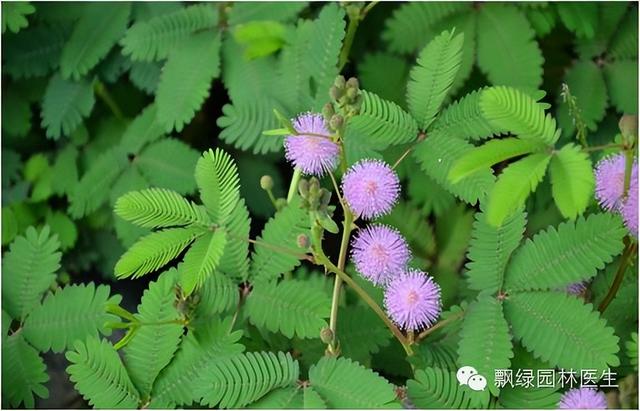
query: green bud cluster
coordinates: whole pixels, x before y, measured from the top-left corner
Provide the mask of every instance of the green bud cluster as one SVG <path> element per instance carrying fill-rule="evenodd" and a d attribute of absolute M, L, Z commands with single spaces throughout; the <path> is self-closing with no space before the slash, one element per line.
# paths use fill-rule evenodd
<path fill-rule="evenodd" d="M 332 131 L 338 131 L 345 125 L 347 120 L 351 117 L 358 114 L 362 103 L 362 97 L 359 86 L 359 81 L 354 76 L 346 80 L 344 76 L 338 75 L 329 91 L 331 102 L 326 104 L 323 108 L 322 113 L 329 126 Z"/>

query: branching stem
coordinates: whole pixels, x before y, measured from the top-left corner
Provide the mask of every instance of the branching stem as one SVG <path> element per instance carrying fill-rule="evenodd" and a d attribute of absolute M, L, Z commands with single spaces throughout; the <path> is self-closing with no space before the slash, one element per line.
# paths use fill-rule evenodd
<path fill-rule="evenodd" d="M 626 246 L 621 258 L 620 263 L 612 284 L 607 294 L 597 309 L 602 313 L 603 313 L 615 297 L 622 283 L 626 271 L 631 261 L 631 257 L 637 252 L 637 244 L 628 237 L 626 237 L 625 240 Z"/>

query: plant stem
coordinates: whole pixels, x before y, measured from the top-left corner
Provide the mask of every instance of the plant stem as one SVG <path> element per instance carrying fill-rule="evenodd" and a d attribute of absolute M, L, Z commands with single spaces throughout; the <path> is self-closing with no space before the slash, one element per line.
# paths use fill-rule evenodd
<path fill-rule="evenodd" d="M 637 250 L 637 244 L 627 237 L 625 238 L 626 246 L 621 258 L 620 263 L 612 284 L 607 294 L 599 306 L 598 309 L 602 314 L 615 297 L 622 283 L 624 276 L 632 257 Z"/>
<path fill-rule="evenodd" d="M 103 102 L 107 105 L 112 112 L 115 117 L 119 120 L 124 120 L 124 116 L 121 110 L 102 82 L 98 80 L 94 83 L 94 90 L 96 95 L 101 98 Z"/>
<path fill-rule="evenodd" d="M 425 338 L 433 332 L 442 327 L 455 320 L 456 320 L 464 315 L 464 311 L 462 311 L 444 320 L 440 321 L 433 326 L 423 331 L 417 336 L 416 341 L 417 342 Z"/>
<path fill-rule="evenodd" d="M 298 185 L 302 175 L 301 169 L 295 168 L 294 173 L 291 180 L 290 185 L 288 192 L 287 199 L 287 203 L 290 203 L 293 199 L 297 190 Z"/>
<path fill-rule="evenodd" d="M 336 348 L 335 344 L 336 340 L 337 320 L 342 282 L 340 276 L 336 275 L 334 282 L 329 327 L 332 332 L 333 340 L 329 347 L 329 352 L 335 352 Z M 349 240 L 351 232 L 351 227 L 354 219 L 352 213 L 348 208 L 344 208 L 344 214 L 343 229 L 337 269 L 344 271 Z"/>
<path fill-rule="evenodd" d="M 349 21 L 345 38 L 340 54 L 339 58 L 338 69 L 340 73 L 348 61 L 348 59 L 353 42 L 360 20 L 360 16 L 349 13 Z"/>
<path fill-rule="evenodd" d="M 623 192 L 623 197 L 626 197 L 630 186 L 631 177 L 633 165 L 633 152 L 630 148 L 625 151 L 625 168 Z"/>
<path fill-rule="evenodd" d="M 301 260 L 311 261 L 311 257 L 306 254 L 301 254 L 295 250 L 289 249 L 288 248 L 270 244 L 262 241 L 256 240 L 250 238 L 245 240 L 250 243 L 262 246 L 269 249 L 291 255 L 296 257 Z M 242 239 L 239 237 L 233 237 L 235 238 Z"/>
<path fill-rule="evenodd" d="M 604 150 L 610 148 L 622 148 L 624 144 L 611 143 L 613 144 L 607 144 L 603 145 L 586 147 L 582 149 L 585 152 L 590 152 Z"/>

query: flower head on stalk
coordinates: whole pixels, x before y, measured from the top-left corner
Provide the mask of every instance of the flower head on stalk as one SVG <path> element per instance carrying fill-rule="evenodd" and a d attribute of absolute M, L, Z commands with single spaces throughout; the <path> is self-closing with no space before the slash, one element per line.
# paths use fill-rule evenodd
<path fill-rule="evenodd" d="M 607 409 L 607 404 L 605 393 L 589 388 L 575 388 L 566 392 L 561 398 L 559 404 L 559 409 Z"/>
<path fill-rule="evenodd" d="M 339 145 L 326 136 L 330 134 L 322 114 L 306 113 L 297 117 L 293 122 L 293 126 L 298 134 L 287 136 L 284 143 L 286 158 L 304 173 L 310 175 L 321 176 L 334 170 L 338 161 L 340 150 Z"/>
<path fill-rule="evenodd" d="M 596 197 L 602 208 L 612 211 L 619 211 L 624 202 L 624 190 L 625 168 L 626 159 L 624 154 L 617 154 L 619 155 L 610 156 L 603 159 L 597 164 L 595 173 L 596 177 Z M 630 183 L 630 188 L 638 184 L 638 170 L 637 161 L 634 160 L 632 168 Z"/>
<path fill-rule="evenodd" d="M 393 276 L 404 271 L 411 256 L 411 254 L 408 244 L 401 234 L 395 229 L 389 226 L 380 224 L 375 224 L 359 230 L 356 234 L 352 243 L 352 257 L 358 272 L 365 278 L 369 280 L 376 285 L 383 285 L 388 283 Z"/>
<path fill-rule="evenodd" d="M 375 218 L 390 212 L 399 197 L 400 185 L 399 178 L 393 169 L 383 161 L 367 159 L 354 164 L 343 177 L 342 186 L 344 197 L 350 208 L 356 216 L 368 219 Z"/>
<path fill-rule="evenodd" d="M 632 184 L 628 191 L 627 196 L 622 206 L 621 211 L 625 224 L 631 233 L 637 237 L 638 237 L 638 184 L 637 180 L 634 185 L 632 180 Z"/>
<path fill-rule="evenodd" d="M 397 276 L 390 282 L 384 296 L 384 304 L 391 319 L 402 328 L 412 331 L 431 326 L 435 323 L 441 312 L 441 295 L 440 288 L 434 281 L 432 277 L 421 271 L 413 269 L 409 269 L 404 273 Z"/>

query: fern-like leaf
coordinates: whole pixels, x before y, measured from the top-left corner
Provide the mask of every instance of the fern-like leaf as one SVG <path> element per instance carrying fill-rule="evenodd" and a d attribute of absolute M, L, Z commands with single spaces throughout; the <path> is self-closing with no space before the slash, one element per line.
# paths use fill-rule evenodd
<path fill-rule="evenodd" d="M 59 251 L 60 245 L 57 236 L 51 234 L 50 229 L 46 226 L 39 232 L 33 227 L 27 228 L 24 236 L 18 236 L 12 243 L 8 252 L 2 258 L 2 308 L 14 319 L 24 319 L 39 302 L 43 294 L 55 280 L 55 273 L 60 266 L 61 255 Z"/>
<path fill-rule="evenodd" d="M 60 288 L 54 293 L 48 295 L 41 305 L 35 308 L 27 318 L 24 324 L 24 337 L 41 352 L 45 352 L 50 349 L 56 353 L 72 348 L 74 342 L 80 340 L 84 341 L 87 337 L 97 337 L 101 334 L 110 335 L 110 329 L 104 326 L 107 321 L 115 321 L 119 318 L 107 313 L 106 309 L 108 305 L 117 305 L 121 299 L 120 295 L 109 296 L 110 290 L 109 286 L 101 285 L 96 288 L 92 282 L 88 285 L 72 285 Z"/>
<path fill-rule="evenodd" d="M 138 22 L 130 28 L 120 42 L 123 47 L 123 54 L 128 55 L 135 61 L 155 61 L 164 59 L 178 46 L 193 33 L 215 27 L 218 20 L 216 9 L 212 4 L 195 4 L 188 7 L 182 8 L 170 13 L 158 15 L 147 20 Z"/>
<path fill-rule="evenodd" d="M 438 131 L 454 138 L 477 140 L 488 138 L 509 131 L 488 122 L 483 115 L 480 105 L 480 98 L 484 89 L 480 89 L 472 92 L 459 99 L 447 107 L 435 120 L 431 128 L 434 131 Z"/>
<path fill-rule="evenodd" d="M 591 3 L 583 5 L 568 3 L 560 3 L 555 6 L 561 20 L 567 28 L 575 33 L 578 38 L 586 38 L 590 39 L 594 37 L 597 29 L 598 17 L 599 12 L 597 3 Z"/>
<path fill-rule="evenodd" d="M 511 325 L 514 337 L 521 341 L 524 346 L 536 356 L 552 365 L 567 369 L 591 369 L 602 370 L 619 365 L 619 360 L 616 354 L 619 350 L 618 343 L 619 338 L 615 336 L 612 328 L 606 326 L 606 321 L 600 318 L 598 312 L 592 310 L 592 306 L 575 297 L 568 295 L 563 292 L 526 292 L 511 294 L 504 304 L 505 316 Z"/>
<path fill-rule="evenodd" d="M 225 231 L 221 230 L 216 230 L 215 232 L 205 234 L 196 240 L 185 255 L 183 263 L 179 267 L 180 276 L 179 283 L 183 291 L 186 296 L 190 295 L 195 289 L 200 288 L 209 276 L 213 275 L 218 266 L 226 245 L 227 239 Z"/>
<path fill-rule="evenodd" d="M 229 217 L 239 201 L 239 178 L 236 165 L 232 158 L 223 149 L 210 150 L 203 153 L 196 166 L 195 175 L 196 182 L 200 191 L 200 196 L 202 201 L 214 222 L 218 224 L 223 224 L 227 222 Z"/>
<path fill-rule="evenodd" d="M 500 162 L 516 157 L 536 151 L 542 151 L 546 146 L 536 141 L 525 140 L 513 138 L 491 140 L 479 147 L 472 149 L 455 162 L 449 173 L 449 179 L 455 183 L 480 170 L 487 169 Z"/>
<path fill-rule="evenodd" d="M 197 205 L 171 190 L 156 188 L 145 189 L 145 190 L 129 192 L 117 200 L 114 210 L 118 216 L 139 226 L 150 228 L 163 228 L 175 226 L 184 226 L 194 224 L 207 227 L 212 223 L 203 207 Z"/>
<path fill-rule="evenodd" d="M 502 303 L 494 297 L 485 295 L 469 306 L 465 313 L 458 350 L 458 363 L 474 367 L 480 375 L 492 376 L 495 369 L 509 369 L 513 355 L 511 338 L 508 325 L 504 317 Z M 499 391 L 492 378 L 488 378 L 489 382 L 488 389 L 496 396 Z"/>
<path fill-rule="evenodd" d="M 46 130 L 47 137 L 56 140 L 63 135 L 67 136 L 71 135 L 82 122 L 83 118 L 88 117 L 92 110 L 95 102 L 92 85 L 86 80 L 75 82 L 63 79 L 60 75 L 56 74 L 50 80 L 44 95 L 42 106 L 42 125 Z"/>
<path fill-rule="evenodd" d="M 292 270 L 300 264 L 299 257 L 293 254 L 298 253 L 301 257 L 306 251 L 297 245 L 296 239 L 299 234 L 308 232 L 309 226 L 308 212 L 300 207 L 300 202 L 297 198 L 280 211 L 266 223 L 252 254 L 252 263 L 250 267 L 250 278 L 266 282 L 276 279 L 283 273 Z M 280 249 L 286 249 L 288 252 L 276 252 Z"/>
<path fill-rule="evenodd" d="M 357 132 L 367 136 L 375 144 L 384 147 L 391 145 L 402 144 L 410 142 L 417 138 L 418 128 L 417 124 L 411 116 L 395 104 L 382 99 L 376 95 L 366 91 L 362 91 L 363 99 L 359 114 L 351 119 L 349 123 L 349 127 L 353 127 Z"/>
<path fill-rule="evenodd" d="M 453 185 L 448 179 L 448 175 L 455 161 L 470 151 L 474 149 L 474 146 L 461 139 L 451 138 L 442 131 L 438 130 L 430 133 L 426 139 L 417 146 L 413 153 L 425 173 L 451 193 L 468 203 L 474 204 L 485 196 L 491 189 L 494 183 L 494 176 L 490 169 L 481 170 Z"/>
<path fill-rule="evenodd" d="M 132 84 L 139 89 L 150 95 L 155 94 L 159 82 L 162 66 L 162 65 L 156 62 L 133 62 L 129 74 L 129 78 Z"/>
<path fill-rule="evenodd" d="M 194 192 L 196 187 L 193 177 L 193 172 L 197 161 L 199 157 L 199 153 L 188 145 L 179 140 L 167 138 L 153 143 L 144 149 L 140 155 L 136 158 L 135 163 L 140 170 L 143 176 L 148 180 L 151 185 L 167 188 L 176 191 L 181 194 L 188 194 Z"/>
<path fill-rule="evenodd" d="M 551 158 L 551 154 L 541 153 L 531 154 L 526 157 L 511 164 L 502 172 L 488 197 L 487 214 L 487 222 L 496 227 L 501 225 L 507 217 L 511 215 L 519 208 L 523 206 L 529 194 L 534 191 L 542 180 L 546 172 L 548 164 Z"/>
<path fill-rule="evenodd" d="M 525 16 L 513 5 L 489 4 L 485 7 L 482 7 L 478 15 L 477 38 L 477 57 L 478 65 L 482 71 L 486 73 L 489 80 L 492 84 L 516 87 L 528 92 L 532 92 L 538 89 L 542 82 L 542 71 L 543 57 L 540 49 L 534 38 L 534 32 L 531 28 Z"/>
<path fill-rule="evenodd" d="M 259 327 L 263 327 L 274 332 L 279 332 L 290 339 L 295 335 L 301 338 L 318 338 L 322 328 L 328 326 L 325 320 L 329 315 L 330 299 L 322 290 L 312 288 L 307 282 L 295 280 L 287 280 L 278 284 L 274 282 L 266 283 L 256 283 L 251 294 L 247 299 L 246 306 L 247 313 L 251 322 Z M 270 307 L 267 311 L 264 307 Z"/>
<path fill-rule="evenodd" d="M 638 113 L 638 65 L 636 60 L 619 60 L 605 66 L 604 72 L 607 88 L 611 102 L 618 112 L 623 113 Z"/>
<path fill-rule="evenodd" d="M 577 146 L 572 144 L 568 144 L 558 151 L 554 153 L 549 166 L 552 188 L 553 197 L 558 208 L 564 217 L 569 218 L 574 218 L 584 212 L 588 205 L 592 197 L 595 184 L 592 168 L 592 164 L 588 155 Z"/>
<path fill-rule="evenodd" d="M 225 226 L 227 233 L 227 241 L 223 255 L 220 261 L 219 269 L 223 273 L 230 277 L 242 280 L 246 280 L 249 270 L 249 244 L 248 240 L 250 235 L 251 221 L 244 199 L 240 199 L 233 210 Z"/>
<path fill-rule="evenodd" d="M 2 4 L 2 18 L 1 22 L 3 35 L 9 28 L 9 32 L 17 33 L 22 29 L 28 27 L 29 23 L 26 16 L 33 14 L 36 10 L 36 8 L 28 2 L 7 2 Z"/>
<path fill-rule="evenodd" d="M 499 400 L 499 404 L 508 409 L 523 409 L 529 407 L 539 409 L 557 409 L 562 394 L 555 388 L 533 387 L 512 387 L 508 385 L 501 390 Z"/>
<path fill-rule="evenodd" d="M 203 285 L 199 290 L 200 300 L 198 304 L 196 318 L 207 318 L 214 315 L 236 307 L 239 300 L 239 290 L 238 285 L 229 278 L 218 271 L 216 271 L 206 279 Z"/>
<path fill-rule="evenodd" d="M 391 335 L 388 330 L 371 309 L 362 305 L 351 306 L 338 317 L 336 335 L 339 341 L 341 355 L 345 357 L 365 364 L 370 359 L 370 355 L 379 352 L 380 348 L 388 345 L 390 341 Z"/>
<path fill-rule="evenodd" d="M 251 1 L 247 2 L 242 2 L 234 3 L 229 14 L 229 25 L 234 26 L 240 24 L 258 20 L 288 21 L 294 19 L 301 10 L 307 7 L 307 2 L 301 2 L 263 3 L 258 1 Z"/>
<path fill-rule="evenodd" d="M 566 222 L 559 225 L 557 230 L 552 227 L 536 235 L 525 243 L 514 255 L 508 268 L 504 287 L 509 291 L 524 290 L 539 290 L 563 288 L 570 284 L 591 278 L 617 255 L 622 251 L 625 230 L 619 217 L 611 214 L 592 214 L 586 219 L 580 217 L 574 222 Z"/>
<path fill-rule="evenodd" d="M 62 52 L 60 64 L 61 73 L 64 78 L 71 78 L 76 80 L 87 74 L 98 63 L 105 58 L 111 49 L 125 32 L 128 23 L 131 7 L 130 3 L 117 4 L 101 3 L 88 3 L 83 9 L 82 14 Z"/>
<path fill-rule="evenodd" d="M 464 409 L 471 408 L 471 398 L 465 386 L 459 385 L 454 371 L 444 370 L 436 368 L 428 368 L 416 371 L 414 378 L 407 381 L 407 393 L 410 400 L 417 408 L 434 409 Z"/>
<path fill-rule="evenodd" d="M 62 50 L 66 40 L 66 31 L 57 27 L 39 26 L 35 26 L 22 31 L 13 38 L 13 41 L 9 41 L 3 44 L 3 57 L 6 61 L 3 65 L 3 71 L 16 79 L 38 77 L 44 76 L 57 67 L 59 63 Z"/>
<path fill-rule="evenodd" d="M 512 253 L 520 244 L 526 224 L 526 214 L 521 211 L 515 213 L 510 217 L 499 227 L 495 227 L 487 223 L 487 216 L 485 211 L 476 214 L 468 255 L 470 261 L 467 265 L 467 281 L 470 288 L 477 291 L 484 291 L 493 294 L 501 288 L 504 280 L 504 273 Z"/>
<path fill-rule="evenodd" d="M 212 80 L 220 74 L 220 59 L 219 55 L 220 43 L 220 36 L 212 31 L 206 31 L 194 35 L 183 42 L 170 53 L 162 70 L 156 94 L 156 101 L 159 121 L 164 125 L 165 131 L 169 132 L 174 129 L 179 132 L 189 123 L 201 106 L 208 95 Z M 205 60 L 207 64 L 200 64 Z"/>
<path fill-rule="evenodd" d="M 140 322 L 140 326 L 124 349 L 125 354 L 124 363 L 132 381 L 143 398 L 147 397 L 150 393 L 155 380 L 163 368 L 168 365 L 178 347 L 183 331 L 183 325 L 170 322 L 180 319 L 180 313 L 176 306 L 176 291 L 177 269 L 172 269 L 160 275 L 156 282 L 152 282 L 144 293 L 135 318 Z"/>
<path fill-rule="evenodd" d="M 197 238 L 205 234 L 206 229 L 193 227 L 191 228 L 172 228 L 154 232 L 143 237 L 130 248 L 117 262 L 115 268 L 115 275 L 119 278 L 124 278 L 131 277 L 136 278 L 159 269 L 175 258 L 190 244 Z"/>
<path fill-rule="evenodd" d="M 332 408 L 353 408 L 357 409 L 372 408 L 392 408 L 398 406 L 393 385 L 373 371 L 357 363 L 345 358 L 323 357 L 319 362 L 311 367 L 309 371 L 309 380 L 312 388 L 326 400 L 328 406 Z"/>
<path fill-rule="evenodd" d="M 164 135 L 164 130 L 157 118 L 157 107 L 154 103 L 144 109 L 127 127 L 120 141 L 120 147 L 128 154 L 139 154 L 142 148 L 159 139 Z"/>
<path fill-rule="evenodd" d="M 631 335 L 631 339 L 625 343 L 627 354 L 630 359 L 631 364 L 634 368 L 635 371 L 638 371 L 638 333 L 634 331 Z"/>
<path fill-rule="evenodd" d="M 213 363 L 209 369 L 204 369 L 200 376 L 194 383 L 196 392 L 203 397 L 201 404 L 213 407 L 217 405 L 221 408 L 241 408 L 259 399 L 273 389 L 290 385 L 296 382 L 299 376 L 299 366 L 297 361 L 292 358 L 290 354 L 265 352 L 251 352 L 235 356 L 232 356 L 224 360 Z"/>
<path fill-rule="evenodd" d="M 423 49 L 418 57 L 416 66 L 410 71 L 410 78 L 407 88 L 407 101 L 410 112 L 417 121 L 420 129 L 425 130 L 429 127 L 438 112 L 452 85 L 460 66 L 462 58 L 462 48 L 465 37 L 461 34 L 455 35 L 454 31 L 449 32 L 445 31 L 435 38 Z"/>
<path fill-rule="evenodd" d="M 74 350 L 66 352 L 66 357 L 71 364 L 66 370 L 75 387 L 94 408 L 137 408 L 140 398 L 120 359 L 116 350 L 108 341 L 92 337 L 84 341 L 77 341 L 74 345 Z"/>
<path fill-rule="evenodd" d="M 7 337 L 2 336 L 2 401 L 3 407 L 9 406 L 18 408 L 23 403 L 25 408 L 35 408 L 34 394 L 41 398 L 49 398 L 49 392 L 44 384 L 49 381 L 49 376 L 46 371 L 46 366 L 38 351 L 26 342 L 22 334 L 17 333 Z M 3 322 L 6 320 L 3 315 Z"/>
<path fill-rule="evenodd" d="M 552 146 L 558 139 L 561 131 L 556 129 L 556 123 L 549 113 L 545 116 L 543 104 L 537 102 L 528 95 L 517 89 L 508 87 L 493 87 L 484 90 L 480 97 L 480 107 L 484 117 L 492 126 L 515 134 L 522 139 L 533 139 Z"/>
<path fill-rule="evenodd" d="M 638 41 L 638 8 L 632 6 L 627 12 L 623 20 L 621 21 L 615 34 L 611 40 L 609 48 L 609 52 L 612 57 L 616 59 L 638 59 L 638 51 L 637 47 Z"/>

